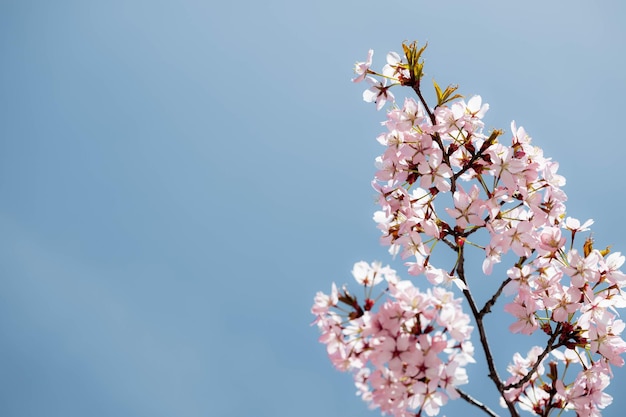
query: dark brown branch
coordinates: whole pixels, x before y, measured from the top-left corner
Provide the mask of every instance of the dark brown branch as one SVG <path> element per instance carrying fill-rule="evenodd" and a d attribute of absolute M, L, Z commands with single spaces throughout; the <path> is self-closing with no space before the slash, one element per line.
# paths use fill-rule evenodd
<path fill-rule="evenodd" d="M 501 287 L 491 300 L 490 299 L 480 312 L 467 285 L 467 281 L 464 272 L 464 258 L 463 245 L 459 245 L 452 247 L 448 241 L 443 239 L 445 243 L 458 253 L 457 267 L 456 268 L 459 277 L 466 286 L 466 289 L 462 291 L 469 304 L 479 332 L 481 344 L 487 361 L 489 372 L 489 378 L 493 381 L 506 404 L 512 417 L 520 417 L 514 403 L 507 399 L 504 394 L 505 387 L 497 372 L 483 322 L 483 317 L 499 296 L 505 284 Z M 420 76 L 416 80 L 412 73 L 411 85 L 428 115 L 433 126 L 437 125 L 435 115 L 431 110 L 422 94 L 420 87 Z M 497 415 L 483 404 L 461 391 L 457 390 L 460 396 L 471 404 L 481 409 L 493 417 L 497 417 Z M 449 156 L 445 150 L 441 136 L 437 132 L 430 135 L 442 151 L 443 159 L 443 163 L 450 167 Z M 456 189 L 456 181 L 463 172 L 455 174 L 450 178 L 451 188 L 451 192 L 454 193 Z M 495 140 L 501 132 L 496 130 L 486 142 L 487 146 Z M 482 156 L 484 149 L 481 148 L 473 158 L 472 164 Z"/>
<path fill-rule="evenodd" d="M 503 281 L 498 289 L 490 299 L 486 302 L 484 308 L 480 311 L 480 315 L 483 316 L 490 313 L 491 309 L 501 294 L 503 290 L 508 283 L 512 281 L 510 277 Z M 522 256 L 518 261 L 515 266 L 521 269 L 524 264 L 528 258 L 526 256 Z M 530 252 L 533 253 L 534 249 Z"/>
<path fill-rule="evenodd" d="M 434 113 L 430 109 L 426 101 L 421 92 L 420 87 L 420 81 L 422 80 L 417 80 L 417 82 L 414 82 L 412 88 L 414 90 L 425 109 L 433 126 L 437 125 L 436 120 Z M 435 133 L 430 135 L 433 140 L 437 143 L 442 152 L 443 157 L 443 161 L 445 165 L 450 166 L 449 155 L 444 151 L 445 149 L 444 145 L 439 133 Z M 456 189 L 456 180 L 457 178 L 453 175 L 451 179 L 451 192 L 454 192 Z"/>
<path fill-rule="evenodd" d="M 509 277 L 501 283 L 500 287 L 498 289 L 494 294 L 485 304 L 478 314 L 481 318 L 485 315 L 491 312 L 491 309 L 495 304 L 497 300 L 501 294 L 504 288 L 512 279 Z"/>
<path fill-rule="evenodd" d="M 473 166 L 473 164 L 484 156 L 486 151 L 492 144 L 496 142 L 498 136 L 499 136 L 504 132 L 501 130 L 494 130 L 489 137 L 484 143 L 480 150 L 471 156 L 473 157 L 458 171 L 454 175 L 454 179 L 456 180 Z"/>
<path fill-rule="evenodd" d="M 467 288 L 462 291 L 469 305 L 476 323 L 479 333 L 480 340 L 486 359 L 489 371 L 489 378 L 493 381 L 506 404 L 512 417 L 520 417 L 513 401 L 507 399 L 504 393 L 506 389 L 496 370 L 495 363 L 488 340 L 483 322 L 483 318 L 480 314 L 475 301 L 467 285 L 467 281 L 464 272 L 464 251 L 462 245 L 457 248 L 458 254 L 458 259 L 457 272 L 460 278 Z"/>
<path fill-rule="evenodd" d="M 469 395 L 458 388 L 455 388 L 460 397 L 466 401 L 470 404 L 475 406 L 483 411 L 492 417 L 498 417 L 498 415 L 492 410 L 484 404 Z"/>
<path fill-rule="evenodd" d="M 437 125 L 436 124 L 436 119 L 429 107 L 421 92 L 420 87 L 420 81 L 422 80 L 415 80 L 413 83 L 412 88 L 415 92 L 420 100 L 426 111 L 433 126 Z M 443 151 L 443 146 L 442 149 Z"/>
<path fill-rule="evenodd" d="M 529 372 L 520 380 L 514 383 L 504 386 L 503 389 L 505 390 L 520 388 L 531 379 L 533 374 L 537 371 L 537 369 L 544 358 L 553 350 L 558 347 L 553 345 L 557 338 L 561 330 L 561 324 L 559 323 L 548 341 L 545 348 L 542 353 L 538 356 L 537 360 Z"/>

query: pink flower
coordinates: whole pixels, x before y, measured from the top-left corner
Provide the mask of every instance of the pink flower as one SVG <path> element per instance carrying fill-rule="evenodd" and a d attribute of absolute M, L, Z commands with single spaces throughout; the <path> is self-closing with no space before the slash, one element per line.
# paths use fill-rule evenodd
<path fill-rule="evenodd" d="M 603 409 L 612 402 L 612 397 L 602 391 L 610 384 L 610 371 L 607 364 L 600 362 L 596 362 L 592 367 L 585 369 L 578 374 L 574 382 L 569 388 L 561 384 L 557 385 L 558 392 L 565 400 L 576 412 L 578 417 L 601 417 L 600 409 Z"/>
<path fill-rule="evenodd" d="M 334 282 L 332 285 L 331 295 L 327 295 L 321 292 L 317 292 L 314 305 L 311 311 L 314 314 L 319 316 L 327 313 L 330 308 L 336 306 L 338 302 L 338 290 Z"/>
<path fill-rule="evenodd" d="M 470 226 L 481 226 L 485 224 L 482 218 L 485 208 L 485 204 L 479 197 L 480 191 L 477 185 L 474 183 L 468 195 L 460 184 L 457 189 L 453 194 L 454 208 L 445 208 L 449 215 L 455 219 L 458 226 L 464 229 Z"/>
<path fill-rule="evenodd" d="M 382 81 L 378 81 L 372 77 L 368 76 L 364 79 L 372 86 L 368 90 L 363 91 L 363 97 L 364 101 L 368 102 L 372 102 L 376 103 L 376 109 L 380 111 L 387 101 L 394 101 L 394 97 L 392 93 L 388 91 L 391 86 L 387 86 L 387 80 L 382 78 Z"/>
<path fill-rule="evenodd" d="M 623 366 L 624 360 L 620 355 L 626 352 L 626 342 L 620 336 L 626 324 L 621 320 L 614 320 L 613 315 L 605 311 L 602 317 L 595 324 L 597 325 L 589 327 L 588 336 L 591 350 L 599 353 L 604 357 L 612 364 L 619 366 Z"/>
<path fill-rule="evenodd" d="M 535 315 L 538 307 L 534 301 L 528 297 L 519 296 L 514 299 L 514 301 L 505 305 L 504 310 L 516 317 L 517 321 L 510 325 L 509 330 L 513 333 L 521 333 L 530 335 L 536 331 L 539 327 Z"/>
<path fill-rule="evenodd" d="M 598 268 L 598 264 L 601 258 L 599 252 L 593 251 L 586 257 L 581 257 L 576 249 L 574 249 L 567 253 L 567 258 L 569 265 L 564 268 L 564 272 L 570 276 L 572 284 L 580 288 L 584 286 L 587 283 L 593 283 L 597 282 L 600 276 Z"/>
<path fill-rule="evenodd" d="M 578 318 L 578 325 L 585 329 L 589 328 L 592 324 L 602 320 L 605 315 L 607 310 L 612 306 L 613 302 L 603 294 L 597 295 L 592 298 L 587 294 L 585 302 L 581 308 L 581 314 Z"/>
<path fill-rule="evenodd" d="M 506 189 L 512 194 L 519 190 L 519 186 L 525 186 L 525 181 L 523 175 L 526 164 L 524 160 L 516 158 L 514 150 L 501 144 L 498 143 L 489 148 L 489 152 L 492 162 L 490 167 L 493 172 L 495 177 L 501 180 Z"/>
<path fill-rule="evenodd" d="M 442 162 L 442 156 L 441 152 L 437 150 L 437 152 L 433 152 L 428 161 L 429 162 L 420 163 L 418 169 L 421 176 L 421 187 L 425 188 L 436 187 L 439 191 L 444 192 L 450 191 L 451 187 L 449 180 L 453 174 L 451 168 Z"/>
<path fill-rule="evenodd" d="M 458 137 L 461 130 L 465 124 L 467 116 L 464 106 L 460 103 L 456 103 L 450 107 L 444 106 L 440 106 L 435 109 L 435 115 L 437 123 L 431 130 L 432 130 L 446 136 L 446 139 L 453 140 Z"/>
<path fill-rule="evenodd" d="M 403 67 L 402 62 L 400 55 L 395 52 L 389 52 L 386 57 L 387 63 L 383 68 L 382 72 L 384 76 L 396 80 L 409 79 L 410 75 L 407 69 Z"/>
<path fill-rule="evenodd" d="M 542 230 L 539 236 L 539 248 L 549 254 L 553 254 L 562 248 L 565 243 L 566 239 L 561 237 L 561 230 L 557 227 L 549 227 Z"/>
<path fill-rule="evenodd" d="M 590 226 L 595 222 L 591 219 L 586 220 L 581 226 L 581 224 L 579 220 L 571 217 L 567 217 L 564 224 L 564 227 L 571 231 L 576 232 L 588 231 Z"/>
<path fill-rule="evenodd" d="M 372 64 L 373 52 L 372 48 L 368 51 L 367 60 L 364 62 L 357 62 L 355 65 L 354 71 L 358 76 L 351 80 L 356 83 L 364 80 Z"/>
<path fill-rule="evenodd" d="M 530 221 L 520 221 L 515 225 L 511 225 L 504 235 L 504 239 L 501 245 L 505 248 L 511 248 L 516 255 L 529 257 L 535 245 L 536 240 L 535 233 L 535 229 L 533 225 Z"/>
<path fill-rule="evenodd" d="M 626 286 L 626 275 L 619 269 L 623 265 L 625 261 L 625 257 L 619 252 L 609 254 L 605 259 L 600 260 L 600 268 L 601 274 L 609 283 L 617 285 L 621 288 Z"/>
<path fill-rule="evenodd" d="M 513 267 L 507 270 L 507 276 L 512 280 L 504 287 L 504 295 L 510 295 L 515 294 L 519 292 L 520 287 L 523 287 L 525 291 L 529 290 L 530 281 L 532 272 L 530 265 L 525 265 L 521 268 L 517 267 Z"/>
<path fill-rule="evenodd" d="M 559 286 L 552 286 L 543 299 L 543 303 L 545 307 L 552 310 L 552 320 L 558 322 L 567 322 L 569 319 L 569 315 L 578 311 L 581 305 L 578 301 L 581 297 L 581 293 L 579 289 L 575 287 L 566 288 Z"/>
<path fill-rule="evenodd" d="M 383 280 L 383 272 L 384 272 L 381 268 L 381 264 L 376 262 L 372 263 L 371 265 L 364 261 L 360 261 L 353 266 L 352 273 L 353 276 L 358 283 L 365 286 L 373 286 L 379 283 Z"/>
<path fill-rule="evenodd" d="M 444 393 L 437 389 L 437 384 L 433 381 L 431 381 L 427 384 L 417 384 L 416 390 L 417 394 L 423 397 L 423 401 L 420 408 L 429 416 L 434 416 L 439 414 L 440 408 L 447 403 L 448 398 Z"/>
<path fill-rule="evenodd" d="M 442 269 L 434 268 L 429 265 L 425 269 L 425 275 L 431 284 L 436 285 L 440 285 L 442 284 L 448 287 L 453 283 L 461 290 L 467 289 L 466 285 L 458 278 L 452 276 Z"/>
<path fill-rule="evenodd" d="M 482 119 L 488 110 L 490 106 L 486 103 L 482 105 L 482 99 L 480 95 L 472 96 L 465 106 L 465 111 L 473 117 L 478 119 Z"/>
<path fill-rule="evenodd" d="M 573 363 L 581 363 L 585 368 L 589 366 L 588 362 L 585 356 L 580 353 L 577 349 L 566 349 L 563 351 L 557 350 L 553 350 L 551 353 L 555 358 L 566 365 Z"/>
<path fill-rule="evenodd" d="M 501 262 L 502 249 L 499 245 L 499 242 L 494 242 L 495 239 L 492 238 L 492 242 L 485 248 L 486 257 L 483 261 L 482 266 L 483 273 L 486 275 L 490 275 L 492 273 L 494 265 Z M 496 240 L 502 240 L 501 236 Z"/>

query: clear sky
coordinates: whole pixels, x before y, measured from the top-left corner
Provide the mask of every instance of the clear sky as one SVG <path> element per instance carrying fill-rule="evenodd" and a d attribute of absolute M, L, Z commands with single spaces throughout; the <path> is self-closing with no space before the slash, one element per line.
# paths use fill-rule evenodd
<path fill-rule="evenodd" d="M 171 1 L 147 0 L 69 1 L 3 0 L 0 11 L 0 415 L 8 417 L 140 416 L 299 417 L 376 416 L 354 394 L 351 378 L 332 369 L 308 313 L 316 290 L 328 290 L 332 281 L 349 283 L 352 264 L 359 260 L 391 262 L 373 222 L 373 160 L 382 150 L 375 139 L 385 115 L 360 99 L 363 86 L 350 83 L 354 63 L 365 59 L 369 47 L 375 50 L 375 66 L 381 67 L 387 50 L 400 50 L 401 41 L 428 41 L 426 74 L 441 84 L 457 83 L 465 95 L 479 94 L 492 106 L 485 119 L 487 128 L 509 128 L 511 119 L 524 126 L 545 153 L 561 163 L 560 173 L 567 177 L 568 214 L 583 220 L 593 217 L 595 242 L 626 252 L 624 209 L 624 98 L 626 94 L 626 6 L 621 1 L 465 1 L 388 3 L 368 1 Z M 505 332 L 512 319 L 502 315 L 493 318 L 492 332 L 505 359 L 526 342 Z M 626 403 L 626 369 L 618 369 L 609 391 L 616 399 L 604 416 L 621 417 Z M 478 365 L 466 390 L 493 405 L 493 395 Z M 442 415 L 480 415 L 461 402 L 445 408 Z"/>

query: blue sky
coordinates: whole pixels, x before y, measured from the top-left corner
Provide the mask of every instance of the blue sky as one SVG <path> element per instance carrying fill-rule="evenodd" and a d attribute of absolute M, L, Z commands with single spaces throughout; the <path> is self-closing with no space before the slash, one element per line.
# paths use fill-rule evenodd
<path fill-rule="evenodd" d="M 380 148 L 375 139 L 384 115 L 360 100 L 363 86 L 350 84 L 354 61 L 364 60 L 369 47 L 375 49 L 375 66 L 381 67 L 387 50 L 399 50 L 402 40 L 428 41 L 425 72 L 441 84 L 457 83 L 465 95 L 479 94 L 492 106 L 485 119 L 487 128 L 507 128 L 514 118 L 555 161 L 567 179 L 568 214 L 581 219 L 593 218 L 595 241 L 626 253 L 623 213 L 624 171 L 623 109 L 626 55 L 626 7 L 618 1 L 591 2 L 412 1 L 390 7 L 380 2 L 197 1 L 1 1 L 0 5 L 0 416 L 133 416 L 314 417 L 374 416 L 356 396 L 349 376 L 333 371 L 308 313 L 316 290 L 328 290 L 332 281 L 349 283 L 351 264 L 362 259 L 390 262 L 371 217 L 375 209 L 370 182 Z M 500 314 L 491 322 L 499 352 L 507 359 L 523 341 L 502 330 L 511 320 Z M 616 399 L 604 416 L 618 416 L 625 405 L 626 369 L 618 369 L 609 391 Z M 477 366 L 467 390 L 493 405 L 492 393 Z M 444 408 L 443 414 L 480 415 L 461 402 Z"/>

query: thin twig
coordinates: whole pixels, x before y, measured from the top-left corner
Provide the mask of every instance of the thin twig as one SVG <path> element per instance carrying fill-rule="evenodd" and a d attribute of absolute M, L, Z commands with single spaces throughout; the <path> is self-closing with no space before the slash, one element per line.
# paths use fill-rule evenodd
<path fill-rule="evenodd" d="M 413 83 L 412 88 L 415 92 L 420 100 L 426 111 L 433 126 L 437 125 L 436 124 L 436 120 L 435 116 L 430 109 L 426 101 L 421 92 L 420 86 L 421 80 L 413 80 Z M 443 151 L 443 146 L 442 149 Z"/>
<path fill-rule="evenodd" d="M 479 401 L 472 397 L 468 394 L 458 388 L 455 388 L 457 392 L 460 396 L 463 399 L 468 402 L 468 403 L 477 407 L 492 417 L 499 417 L 496 413 L 487 406 Z"/>
<path fill-rule="evenodd" d="M 540 364 L 545 357 L 558 346 L 553 346 L 553 344 L 558 336 L 559 336 L 561 324 L 559 323 L 548 341 L 546 347 L 543 351 L 538 357 L 535 363 L 529 372 L 520 380 L 514 383 L 509 384 L 503 387 L 504 391 L 521 387 L 530 380 L 532 376 L 537 370 Z"/>
<path fill-rule="evenodd" d="M 435 115 L 430 109 L 426 101 L 421 92 L 420 85 L 421 80 L 416 80 L 413 85 L 413 89 L 417 95 L 425 109 L 433 126 L 437 124 Z M 445 148 L 443 142 L 439 133 L 435 132 L 435 133 L 430 135 L 433 140 L 437 143 L 442 152 L 444 165 L 451 166 L 448 153 L 444 152 Z M 456 190 L 456 177 L 452 176 L 450 179 L 451 183 L 451 191 L 453 194 Z"/>
<path fill-rule="evenodd" d="M 478 314 L 481 318 L 485 315 L 489 313 L 490 313 L 491 309 L 501 294 L 504 288 L 512 279 L 509 276 L 507 279 L 503 281 L 498 289 L 494 294 L 485 304 Z"/>
<path fill-rule="evenodd" d="M 473 163 L 484 157 L 486 151 L 490 145 L 496 142 L 497 137 L 501 135 L 504 132 L 501 130 L 494 130 L 478 152 L 474 153 L 468 162 L 457 172 L 452 176 L 456 180 L 467 171 L 473 167 Z"/>

